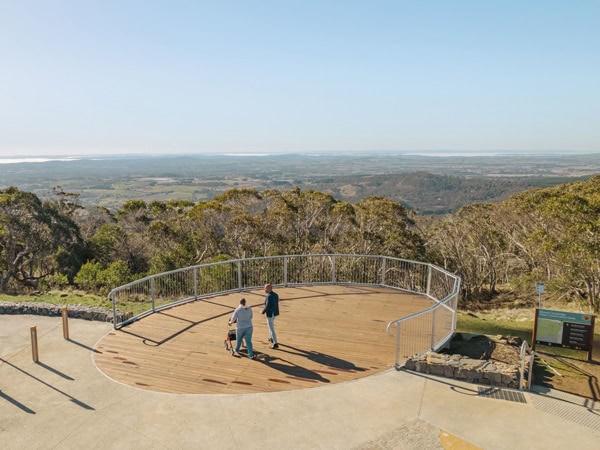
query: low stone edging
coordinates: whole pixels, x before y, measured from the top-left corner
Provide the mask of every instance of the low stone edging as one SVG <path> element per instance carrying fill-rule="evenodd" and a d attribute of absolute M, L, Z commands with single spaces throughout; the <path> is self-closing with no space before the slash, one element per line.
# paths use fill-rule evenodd
<path fill-rule="evenodd" d="M 0 314 L 25 314 L 51 316 L 61 316 L 63 305 L 59 305 L 47 303 L 27 302 L 0 302 Z M 89 320 L 114 323 L 112 310 L 100 307 L 80 305 L 68 305 L 68 317 Z M 117 311 L 117 317 L 120 322 L 132 317 L 132 314 L 128 312 L 121 312 Z"/>
<path fill-rule="evenodd" d="M 523 349 L 524 342 L 518 336 L 497 336 L 463 333 L 456 333 L 440 353 L 430 351 L 408 358 L 404 366 L 405 369 L 479 384 L 516 389 L 520 388 L 519 381 L 529 370 L 531 354 Z M 484 346 L 476 350 L 487 356 L 476 359 L 468 356 L 474 349 L 463 348 L 464 343 L 479 341 L 479 346 L 482 346 L 482 338 Z M 515 362 L 511 363 L 512 359 L 503 359 L 508 363 L 490 359 L 496 346 L 498 350 L 503 349 L 500 358 L 509 358 L 512 353 Z M 523 374 L 520 373 L 523 367 Z M 461 354 L 462 349 L 465 353 Z"/>
<path fill-rule="evenodd" d="M 456 379 L 474 383 L 518 389 L 519 380 L 519 367 L 497 362 L 491 362 L 483 360 L 477 360 L 459 355 L 453 355 L 441 354 L 433 352 L 427 352 L 427 353 L 409 358 L 406 362 L 404 368 L 408 370 Z"/>

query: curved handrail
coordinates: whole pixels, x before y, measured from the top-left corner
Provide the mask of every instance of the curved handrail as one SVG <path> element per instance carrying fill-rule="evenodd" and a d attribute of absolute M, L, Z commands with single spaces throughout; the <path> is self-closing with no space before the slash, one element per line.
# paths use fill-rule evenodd
<path fill-rule="evenodd" d="M 389 331 L 392 326 L 398 323 L 410 320 L 419 316 L 426 314 L 435 310 L 440 307 L 444 307 L 450 311 L 452 311 L 452 308 L 446 305 L 446 302 L 451 300 L 453 296 L 448 296 L 446 299 L 424 310 L 416 312 L 404 317 L 390 321 L 386 327 L 386 333 L 391 336 L 392 335 Z"/>
<path fill-rule="evenodd" d="M 113 307 L 114 327 L 119 328 L 148 314 L 179 304 L 221 294 L 258 288 L 268 281 L 275 286 L 287 286 L 331 284 L 348 285 L 378 285 L 426 296 L 437 303 L 426 310 L 389 322 L 385 332 L 390 334 L 390 327 L 396 325 L 396 366 L 399 364 L 400 344 L 400 326 L 430 314 L 432 318 L 429 330 L 419 330 L 431 336 L 431 349 L 438 345 L 435 336 L 452 334 L 456 326 L 456 308 L 460 283 L 459 277 L 430 263 L 377 255 L 347 254 L 310 254 L 306 255 L 282 255 L 230 260 L 192 266 L 149 276 L 112 289 L 108 295 Z M 140 305 L 142 312 L 132 317 L 117 320 L 118 305 L 123 302 L 132 302 Z M 442 310 L 445 319 L 436 324 L 435 318 Z"/>

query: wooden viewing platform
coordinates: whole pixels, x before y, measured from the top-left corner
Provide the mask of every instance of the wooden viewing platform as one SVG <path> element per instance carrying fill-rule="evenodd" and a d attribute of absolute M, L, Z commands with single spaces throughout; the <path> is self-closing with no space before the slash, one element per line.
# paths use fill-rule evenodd
<path fill-rule="evenodd" d="M 395 338 L 385 333 L 388 322 L 431 307 L 434 302 L 424 296 L 414 295 L 385 287 L 326 285 L 274 289 L 280 296 L 280 316 L 274 321 L 280 349 L 269 349 L 266 319 L 260 313 L 264 304 L 265 291 L 259 290 L 222 295 L 191 302 L 155 313 L 107 334 L 96 346 L 94 356 L 97 367 L 110 378 L 131 386 L 159 392 L 205 394 L 231 394 L 293 390 L 352 380 L 393 368 L 395 355 Z M 253 343 L 258 359 L 236 358 L 224 349 L 223 343 L 228 329 L 227 322 L 242 296 L 254 310 L 254 326 Z"/>

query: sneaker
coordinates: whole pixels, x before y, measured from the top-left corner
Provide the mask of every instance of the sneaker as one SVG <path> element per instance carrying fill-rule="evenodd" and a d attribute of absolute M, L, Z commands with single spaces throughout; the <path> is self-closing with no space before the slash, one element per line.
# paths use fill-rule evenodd
<path fill-rule="evenodd" d="M 273 340 L 270 336 L 268 339 L 268 342 L 272 343 L 273 341 Z"/>
<path fill-rule="evenodd" d="M 257 356 L 255 355 L 251 355 L 253 356 L 248 356 L 249 359 L 256 360 L 257 358 Z"/>
<path fill-rule="evenodd" d="M 232 356 L 237 357 L 242 357 L 240 356 L 242 355 L 234 350 L 232 350 Z"/>
<path fill-rule="evenodd" d="M 278 343 L 274 343 L 271 347 L 273 349 L 278 349 L 279 347 Z"/>

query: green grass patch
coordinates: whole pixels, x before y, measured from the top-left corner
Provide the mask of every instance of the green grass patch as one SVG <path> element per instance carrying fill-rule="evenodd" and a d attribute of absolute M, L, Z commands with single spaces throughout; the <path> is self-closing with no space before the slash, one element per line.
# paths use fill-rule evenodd
<path fill-rule="evenodd" d="M 0 294 L 0 301 L 20 303 L 26 302 L 33 303 L 46 303 L 66 306 L 71 305 L 96 306 L 107 308 L 112 307 L 111 302 L 105 297 L 78 291 L 60 291 L 62 292 L 51 291 L 51 292 L 34 295 L 10 295 Z"/>
<path fill-rule="evenodd" d="M 517 336 L 531 344 L 532 340 L 532 335 L 534 320 L 518 320 L 496 319 L 480 317 L 475 317 L 463 312 L 458 312 L 457 319 L 457 332 L 490 335 L 494 335 Z"/>
<path fill-rule="evenodd" d="M 555 346 L 537 345 L 536 348 L 536 352 L 544 354 L 550 354 L 554 356 L 559 357 L 567 358 L 575 360 L 586 360 L 588 353 L 587 351 L 559 347 Z M 597 334 L 595 333 L 595 339 Z"/>
<path fill-rule="evenodd" d="M 62 291 L 60 292 L 52 291 L 36 295 L 10 295 L 0 294 L 0 301 L 18 303 L 45 303 L 63 306 L 92 306 L 112 309 L 112 304 L 107 297 L 101 296 L 80 291 Z M 136 315 L 149 309 L 149 305 L 144 303 L 136 302 L 120 302 L 117 309 L 122 312 L 130 312 Z"/>
<path fill-rule="evenodd" d="M 506 319 L 500 318 L 496 319 L 489 316 L 474 316 L 464 312 L 459 311 L 457 315 L 457 332 L 490 335 L 504 335 L 517 336 L 526 341 L 532 346 L 534 320 L 522 319 Z M 536 350 L 574 359 L 581 359 L 581 355 L 587 356 L 587 352 L 580 351 L 554 346 L 538 345 Z M 594 331 L 594 341 L 600 340 L 600 327 L 596 327 Z"/>
<path fill-rule="evenodd" d="M 546 372 L 554 373 L 558 372 L 561 376 L 575 377 L 573 378 L 585 379 L 589 378 L 588 374 L 581 371 L 581 369 L 574 365 L 573 362 L 556 356 L 555 354 L 548 355 L 544 353 L 536 353 L 536 365 L 541 366 L 540 369 L 541 375 L 547 378 L 549 374 Z M 583 355 L 575 355 L 575 357 L 569 356 L 566 357 L 577 362 L 585 361 L 585 358 L 580 357 Z"/>

